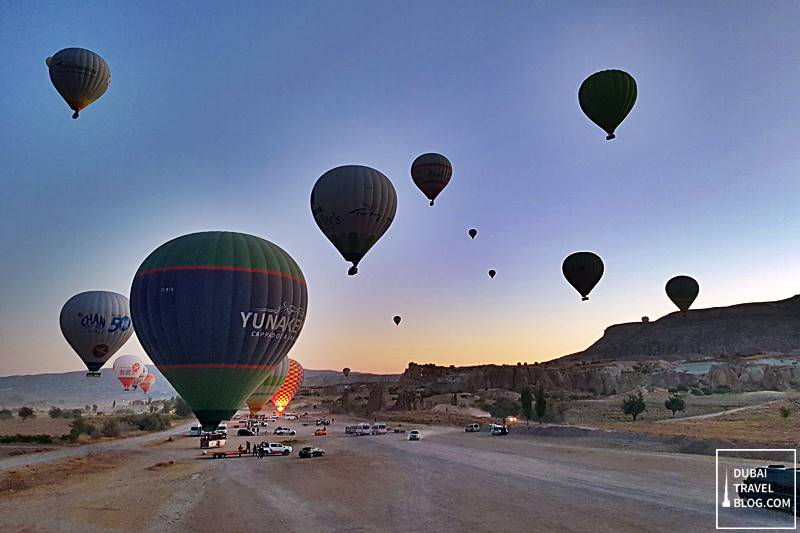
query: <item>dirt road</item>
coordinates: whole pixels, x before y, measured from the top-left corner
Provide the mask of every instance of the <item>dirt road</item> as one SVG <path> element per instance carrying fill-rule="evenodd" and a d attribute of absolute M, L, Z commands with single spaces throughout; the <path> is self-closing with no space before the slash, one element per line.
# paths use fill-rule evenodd
<path fill-rule="evenodd" d="M 260 459 L 248 457 L 220 460 L 199 459 L 196 439 L 180 438 L 168 443 L 164 437 L 120 448 L 94 448 L 99 463 L 105 453 L 125 454 L 125 461 L 96 472 L 87 471 L 39 486 L 12 493 L 0 493 L 0 516 L 10 531 L 107 531 L 136 529 L 140 531 L 213 531 L 240 532 L 261 530 L 354 532 L 393 531 L 714 531 L 715 516 L 715 458 L 591 446 L 591 439 L 536 438 L 520 436 L 493 437 L 485 433 L 467 434 L 460 430 L 424 429 L 421 442 L 410 442 L 401 434 L 364 437 L 347 436 L 338 420 L 327 437 L 312 437 L 314 425 L 290 424 L 299 432 L 293 456 Z M 743 517 L 756 526 L 780 525 L 785 518 L 763 511 Z M 305 443 L 321 445 L 328 452 L 324 458 L 298 459 L 296 450 Z M 245 438 L 230 438 L 227 449 L 234 449 Z M 278 439 L 249 436 L 250 442 Z M 35 468 L 48 468 L 42 461 Z"/>

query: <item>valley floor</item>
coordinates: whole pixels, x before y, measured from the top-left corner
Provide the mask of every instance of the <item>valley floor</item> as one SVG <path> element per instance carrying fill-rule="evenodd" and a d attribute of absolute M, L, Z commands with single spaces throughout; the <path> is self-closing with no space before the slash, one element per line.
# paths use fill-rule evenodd
<path fill-rule="evenodd" d="M 312 437 L 314 425 L 288 424 L 298 430 L 293 455 L 260 459 L 249 457 L 215 460 L 200 457 L 196 439 L 184 437 L 186 427 L 144 437 L 0 460 L 0 515 L 5 531 L 60 531 L 101 532 L 112 531 L 213 531 L 242 532 L 266 529 L 301 532 L 314 531 L 438 531 L 713 531 L 715 522 L 715 457 L 625 449 L 592 440 L 518 435 L 494 437 L 486 433 L 468 434 L 456 428 L 422 428 L 423 440 L 410 443 L 403 434 L 363 437 L 344 435 L 344 422 L 337 419 L 328 437 Z M 763 511 L 749 511 L 741 519 L 758 526 L 783 524 L 787 516 Z M 297 450 L 304 444 L 320 445 L 328 452 L 324 458 L 298 459 Z M 227 449 L 233 451 L 244 438 L 229 438 Z M 263 436 L 247 438 L 252 441 L 281 440 Z"/>

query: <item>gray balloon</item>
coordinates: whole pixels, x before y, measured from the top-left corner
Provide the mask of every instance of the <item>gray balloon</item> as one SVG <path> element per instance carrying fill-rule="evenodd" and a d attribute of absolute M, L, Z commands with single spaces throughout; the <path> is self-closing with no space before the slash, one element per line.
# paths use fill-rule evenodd
<path fill-rule="evenodd" d="M 395 217 L 397 206 L 397 197 L 395 189 L 390 180 L 383 173 L 365 166 L 349 165 L 335 168 L 322 175 L 315 184 L 311 194 L 311 209 L 315 220 L 320 229 L 347 261 L 353 264 L 347 274 L 353 275 L 358 272 L 357 266 L 364 256 L 388 229 Z"/>
<path fill-rule="evenodd" d="M 60 326 L 63 334 L 67 341 L 86 365 L 89 371 L 88 376 L 99 376 L 98 371 L 112 355 L 124 345 L 133 333 L 128 298 L 120 294 L 104 291 L 91 291 L 78 294 L 69 299 L 62 308 L 60 315 Z"/>
<path fill-rule="evenodd" d="M 51 81 L 59 93 L 74 112 L 72 118 L 77 120 L 80 111 L 98 99 L 106 92 L 111 80 L 110 68 L 102 57 L 94 52 L 81 48 L 65 48 L 46 60 Z"/>

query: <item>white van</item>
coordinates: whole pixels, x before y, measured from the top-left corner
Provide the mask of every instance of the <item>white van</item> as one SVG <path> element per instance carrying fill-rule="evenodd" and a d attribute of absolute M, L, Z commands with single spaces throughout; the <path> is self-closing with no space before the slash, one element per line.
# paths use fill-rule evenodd
<path fill-rule="evenodd" d="M 369 423 L 360 423 L 355 425 L 355 435 L 360 436 L 367 435 L 371 435 L 371 427 Z"/>
<path fill-rule="evenodd" d="M 371 434 L 374 435 L 382 435 L 387 433 L 386 424 L 384 423 L 374 423 L 372 426 L 371 430 Z"/>
<path fill-rule="evenodd" d="M 472 423 L 465 426 L 465 432 L 480 432 L 480 425 L 477 423 Z"/>
<path fill-rule="evenodd" d="M 202 434 L 202 426 L 199 424 L 195 424 L 190 427 L 189 434 L 190 437 L 200 437 Z"/>

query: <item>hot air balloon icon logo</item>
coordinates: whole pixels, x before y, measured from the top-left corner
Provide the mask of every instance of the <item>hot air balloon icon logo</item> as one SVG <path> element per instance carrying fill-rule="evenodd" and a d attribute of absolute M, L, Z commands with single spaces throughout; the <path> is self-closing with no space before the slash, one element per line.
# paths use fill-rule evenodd
<path fill-rule="evenodd" d="M 730 508 L 731 504 L 728 493 L 728 473 L 726 469 L 725 475 L 724 496 L 723 495 L 722 507 L 726 508 Z"/>

